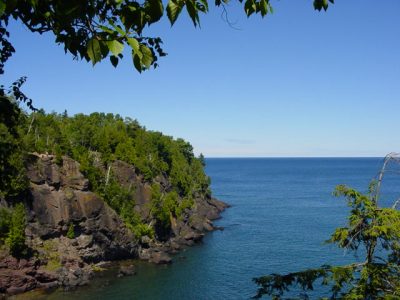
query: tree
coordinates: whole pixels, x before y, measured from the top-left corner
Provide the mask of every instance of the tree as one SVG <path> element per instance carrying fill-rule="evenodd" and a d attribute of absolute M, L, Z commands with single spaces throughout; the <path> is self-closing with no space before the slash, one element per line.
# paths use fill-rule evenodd
<path fill-rule="evenodd" d="M 67 1 L 59 0 L 0 0 L 0 43 L 1 47 L 0 68 L 0 74 L 4 73 L 4 64 L 16 50 L 9 41 L 9 33 L 7 29 L 10 18 L 20 21 L 28 30 L 41 34 L 48 32 L 54 33 L 55 42 L 64 46 L 65 52 L 69 52 L 75 58 L 85 59 L 95 64 L 108 57 L 113 66 L 117 66 L 119 61 L 123 57 L 122 53 L 125 46 L 130 48 L 134 67 L 140 72 L 147 69 L 151 66 L 157 67 L 158 58 L 166 55 L 161 47 L 162 41 L 159 37 L 148 37 L 143 34 L 145 27 L 160 21 L 166 11 L 171 27 L 185 8 L 195 27 L 200 25 L 199 13 L 207 13 L 209 9 L 209 4 L 207 0 L 169 0 L 165 9 L 162 0 L 127 1 L 119 0 L 103 0 L 89 1 L 71 0 Z M 244 4 L 245 15 L 259 14 L 263 17 L 273 11 L 270 0 L 238 0 Z M 313 0 L 315 10 L 327 10 L 329 1 L 333 4 L 334 0 Z M 215 5 L 224 7 L 230 0 L 215 0 Z"/>
<path fill-rule="evenodd" d="M 315 283 L 325 286 L 329 289 L 330 299 L 400 299 L 400 211 L 396 209 L 400 199 L 396 200 L 391 207 L 380 207 L 378 203 L 383 176 L 389 164 L 395 162 L 400 163 L 399 154 L 392 153 L 387 155 L 377 179 L 371 182 L 368 194 L 363 194 L 353 189 L 343 185 L 336 186 L 334 196 L 344 196 L 347 200 L 348 205 L 351 209 L 346 227 L 337 228 L 327 242 L 334 243 L 340 248 L 346 249 L 355 252 L 359 249 L 364 256 L 364 260 L 343 266 L 333 266 L 325 265 L 317 269 L 312 269 L 283 275 L 273 274 L 253 279 L 260 287 L 255 298 L 259 298 L 266 294 L 275 299 L 279 299 L 292 288 L 297 288 L 301 290 L 301 298 L 308 299 L 308 292 L 313 290 Z"/>
<path fill-rule="evenodd" d="M 0 198 L 11 197 L 16 196 L 28 187 L 28 182 L 25 173 L 25 169 L 23 163 L 23 154 L 18 124 L 24 118 L 20 110 L 15 102 L 4 96 L 0 96 Z"/>
<path fill-rule="evenodd" d="M 13 209 L 11 217 L 10 228 L 6 240 L 6 244 L 8 245 L 13 256 L 19 257 L 27 254 L 27 247 L 25 243 L 25 238 L 26 216 L 25 207 L 22 203 L 18 203 Z"/>

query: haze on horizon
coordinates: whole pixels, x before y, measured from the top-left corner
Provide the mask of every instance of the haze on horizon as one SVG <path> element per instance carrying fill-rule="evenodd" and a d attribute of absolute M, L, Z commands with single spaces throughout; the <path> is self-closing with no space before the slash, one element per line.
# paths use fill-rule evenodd
<path fill-rule="evenodd" d="M 3 82 L 7 85 L 21 76 L 28 76 L 28 81 L 23 89 L 34 101 L 35 105 L 48 111 L 75 113 L 110 112 L 137 119 L 145 127 L 188 140 L 194 147 L 196 154 L 202 153 L 207 157 L 381 157 L 390 152 L 400 151 L 400 141 L 398 137 L 400 102 L 400 22 L 398 16 L 400 1 L 393 0 L 378 4 L 371 0 L 339 1 L 323 14 L 313 10 L 311 1 L 282 1 L 273 2 L 275 13 L 263 19 L 257 16 L 247 19 L 240 7 L 232 3 L 229 8 L 229 18 L 235 25 L 229 26 L 221 17 L 221 11 L 212 7 L 208 15 L 202 16 L 201 29 L 195 29 L 187 16 L 182 16 L 172 28 L 164 21 L 147 31 L 163 38 L 167 57 L 161 59 L 159 68 L 138 75 L 127 54 L 117 70 L 106 62 L 92 68 L 87 62 L 75 61 L 54 43 L 53 37 L 32 34 L 16 23 L 11 30 L 11 40 L 17 51 L 7 64 Z"/>

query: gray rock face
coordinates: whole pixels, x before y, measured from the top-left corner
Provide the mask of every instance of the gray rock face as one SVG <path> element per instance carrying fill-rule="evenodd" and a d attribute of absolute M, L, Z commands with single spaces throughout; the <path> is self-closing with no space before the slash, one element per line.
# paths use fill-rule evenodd
<path fill-rule="evenodd" d="M 139 244 L 132 232 L 126 227 L 118 215 L 99 197 L 88 190 L 89 182 L 79 170 L 79 163 L 67 157 L 63 157 L 62 164 L 57 166 L 54 155 L 47 155 L 31 154 L 26 162 L 27 175 L 30 180 L 30 198 L 26 201 L 29 206 L 28 223 L 26 229 L 27 245 L 37 254 L 28 260 L 18 260 L 10 256 L 0 257 L 0 294 L 12 295 L 28 291 L 38 287 L 47 289 L 63 285 L 67 289 L 87 284 L 93 275 L 91 264 L 103 261 L 119 260 L 138 257 Z M 67 238 L 67 233 L 72 225 L 74 237 Z"/>
<path fill-rule="evenodd" d="M 32 238 L 38 236 L 43 239 L 55 238 L 65 235 L 69 225 L 73 224 L 78 243 L 77 248 L 79 254 L 85 262 L 97 262 L 103 260 L 111 260 L 128 258 L 137 256 L 137 243 L 133 234 L 124 224 L 117 214 L 101 199 L 95 194 L 87 190 L 88 180 L 79 172 L 79 164 L 70 158 L 64 157 L 62 167 L 55 165 L 53 156 L 41 156 L 32 154 L 28 167 L 28 175 L 31 182 L 31 210 L 32 218 L 27 227 L 27 231 Z"/>
<path fill-rule="evenodd" d="M 171 228 L 162 239 L 155 239 L 145 236 L 138 240 L 115 212 L 100 198 L 94 193 L 88 190 L 89 182 L 79 170 L 79 163 L 67 157 L 63 157 L 61 165 L 57 165 L 54 155 L 40 155 L 34 153 L 29 156 L 26 164 L 27 174 L 30 181 L 30 198 L 26 201 L 29 207 L 28 223 L 26 229 L 27 243 L 35 252 L 38 259 L 18 261 L 10 257 L 0 257 L 0 294 L 16 294 L 36 288 L 51 288 L 63 285 L 67 289 L 86 284 L 93 275 L 92 264 L 102 265 L 104 261 L 112 261 L 130 258 L 137 258 L 158 264 L 168 264 L 172 262 L 171 255 L 185 247 L 201 241 L 205 232 L 215 229 L 211 220 L 217 219 L 227 205 L 213 198 L 196 198 L 193 207 L 186 209 L 181 218 L 171 217 Z M 121 161 L 114 161 L 110 167 L 113 174 L 119 183 L 125 187 L 135 188 L 135 209 L 146 223 L 157 224 L 149 212 L 151 197 L 151 184 L 145 181 L 141 175 L 136 173 L 135 167 Z M 162 192 L 171 191 L 171 185 L 166 175 L 160 175 L 154 181 L 160 184 Z M 119 269 L 119 277 L 135 274 L 133 265 Z M 66 236 L 72 225 L 74 236 Z"/>
<path fill-rule="evenodd" d="M 193 207 L 186 210 L 182 218 L 175 218 L 171 216 L 171 229 L 162 240 L 162 247 L 159 243 L 151 242 L 148 237 L 142 237 L 141 242 L 141 247 L 139 251 L 139 259 L 146 260 L 156 263 L 170 263 L 172 259 L 166 259 L 167 253 L 175 253 L 184 246 L 190 246 L 202 240 L 205 232 L 216 229 L 211 221 L 219 218 L 221 213 L 228 205 L 213 198 L 205 198 L 199 197 L 195 199 Z M 111 166 L 113 173 L 120 184 L 126 187 L 134 187 L 135 191 L 136 211 L 149 223 L 157 224 L 156 220 L 152 220 L 149 211 L 151 199 L 151 191 L 150 184 L 144 180 L 142 176 L 135 173 L 136 171 L 134 167 L 125 162 L 119 161 L 114 161 Z M 159 183 L 162 192 L 167 192 L 171 190 L 171 185 L 166 175 L 160 175 L 155 178 L 155 182 Z"/>

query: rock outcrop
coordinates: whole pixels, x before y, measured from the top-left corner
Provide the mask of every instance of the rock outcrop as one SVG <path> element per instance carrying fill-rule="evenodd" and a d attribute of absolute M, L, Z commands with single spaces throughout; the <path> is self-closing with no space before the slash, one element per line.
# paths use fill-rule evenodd
<path fill-rule="evenodd" d="M 30 181 L 30 192 L 26 202 L 28 209 L 28 223 L 26 229 L 27 243 L 34 254 L 29 260 L 19 260 L 7 255 L 0 256 L 0 294 L 16 294 L 36 288 L 50 288 L 61 286 L 68 288 L 87 284 L 93 274 L 93 268 L 105 261 L 110 261 L 137 258 L 158 264 L 172 263 L 171 255 L 184 248 L 202 240 L 205 232 L 215 229 L 211 221 L 218 218 L 220 214 L 228 205 L 213 198 L 197 197 L 192 208 L 187 208 L 182 218 L 171 218 L 171 227 L 162 240 L 153 239 L 147 236 L 136 238 L 113 209 L 108 206 L 99 196 L 89 190 L 89 182 L 80 171 L 79 163 L 68 157 L 63 157 L 61 163 L 57 165 L 55 156 L 50 155 L 30 154 L 27 163 L 27 174 Z M 122 186 L 135 188 L 135 209 L 143 219 L 150 223 L 154 222 L 149 212 L 151 197 L 151 185 L 138 174 L 133 166 L 121 161 L 114 161 L 110 167 L 113 175 Z M 154 180 L 159 183 L 163 192 L 171 191 L 171 185 L 166 176 L 159 176 Z M 131 275 L 135 273 L 133 265 L 120 270 L 120 276 Z"/>
<path fill-rule="evenodd" d="M 58 275 L 53 272 L 39 269 L 40 265 L 40 261 L 36 259 L 27 260 L 23 259 L 19 260 L 10 256 L 6 256 L 1 259 L 0 266 L 0 294 L 5 293 L 8 295 L 13 295 L 31 290 L 35 288 L 43 288 L 47 289 L 59 286 L 58 285 Z"/>
<path fill-rule="evenodd" d="M 28 165 L 28 176 L 31 181 L 30 219 L 26 230 L 29 238 L 39 237 L 43 240 L 65 236 L 70 226 L 74 227 L 74 236 L 78 237 L 72 242 L 63 244 L 65 252 L 71 252 L 71 256 L 77 256 L 87 263 L 93 263 L 105 260 L 112 260 L 136 257 L 138 244 L 133 234 L 124 224 L 117 214 L 100 198 L 93 192 L 88 191 L 88 181 L 81 173 L 77 162 L 67 157 L 63 157 L 62 165 L 58 166 L 54 161 L 54 156 L 43 156 L 32 154 Z"/>

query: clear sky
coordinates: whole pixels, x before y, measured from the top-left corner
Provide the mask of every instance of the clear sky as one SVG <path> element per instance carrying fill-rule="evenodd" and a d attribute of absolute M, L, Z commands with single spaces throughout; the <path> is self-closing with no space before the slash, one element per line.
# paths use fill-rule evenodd
<path fill-rule="evenodd" d="M 6 65 L 6 72 L 0 82 L 7 84 L 24 75 L 29 76 L 24 91 L 33 99 L 35 105 L 48 111 L 75 113 L 110 112 L 138 119 L 146 128 L 191 141 L 196 153 L 212 156 L 384 156 L 387 152 L 400 151 L 400 0 L 338 0 L 325 14 L 313 11 L 312 0 L 272 0 L 275 12 L 263 19 L 257 15 L 247 20 L 240 5 L 233 1 L 228 8 L 228 15 L 235 28 L 230 27 L 221 17 L 221 9 L 211 7 L 211 12 L 201 19 L 202 27 L 195 30 L 185 12 L 171 29 L 166 20 L 148 29 L 147 35 L 155 34 L 163 38 L 165 51 L 170 55 L 161 59 L 159 68 L 139 74 L 134 70 L 128 53 L 116 70 L 106 61 L 93 67 L 84 61 L 74 61 L 71 56 L 64 54 L 62 46 L 55 45 L 53 36 L 32 34 L 18 24 L 12 24 L 11 37 L 17 52 Z"/>

